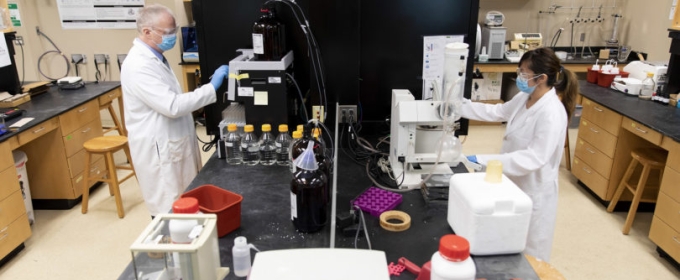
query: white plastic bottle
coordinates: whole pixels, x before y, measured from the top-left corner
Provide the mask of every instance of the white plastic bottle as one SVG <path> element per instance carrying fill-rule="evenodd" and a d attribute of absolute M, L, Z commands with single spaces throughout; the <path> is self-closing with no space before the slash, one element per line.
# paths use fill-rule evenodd
<path fill-rule="evenodd" d="M 251 267 L 251 260 L 250 249 L 253 248 L 257 250 L 252 244 L 248 244 L 246 237 L 239 236 L 234 239 L 234 245 L 232 249 L 232 253 L 234 274 L 238 277 L 244 277 L 248 275 L 250 271 Z"/>
<path fill-rule="evenodd" d="M 279 128 L 279 134 L 275 140 L 276 152 L 276 161 L 278 165 L 285 166 L 289 166 L 291 163 L 289 157 L 289 150 L 292 140 L 291 136 L 288 133 L 288 126 L 285 124 L 280 124 L 278 130 Z"/>
<path fill-rule="evenodd" d="M 655 87 L 655 83 L 653 79 L 654 75 L 654 74 L 650 72 L 648 73 L 647 74 L 647 78 L 646 78 L 642 81 L 642 85 L 639 97 L 642 98 L 648 99 L 652 97 Z"/>
<path fill-rule="evenodd" d="M 228 124 L 228 133 L 225 140 L 226 158 L 227 163 L 231 165 L 239 165 L 242 163 L 241 144 L 241 137 L 236 124 Z"/>
<path fill-rule="evenodd" d="M 244 165 L 256 165 L 259 163 L 260 159 L 259 140 L 254 133 L 253 125 L 246 125 L 244 128 L 245 134 L 241 141 L 241 149 L 243 160 Z"/>
<path fill-rule="evenodd" d="M 276 146 L 275 139 L 271 132 L 271 124 L 262 124 L 262 134 L 259 141 L 260 159 L 260 163 L 263 165 L 272 165 L 276 163 Z"/>
<path fill-rule="evenodd" d="M 435 280 L 475 280 L 476 268 L 473 260 L 469 256 L 469 243 L 465 238 L 451 234 L 443 236 L 440 240 L 439 251 L 434 253 L 431 259 L 431 275 L 430 279 Z"/>
<path fill-rule="evenodd" d="M 190 232 L 198 225 L 198 220 L 183 220 L 171 219 L 168 224 L 170 234 L 172 243 L 179 244 L 187 244 L 191 243 L 193 239 L 189 236 Z M 189 254 L 182 254 L 175 252 L 177 253 L 173 253 L 174 267 L 174 271 L 177 279 L 194 279 L 190 269 L 184 269 L 191 267 L 191 258 Z M 173 213 L 178 214 L 196 214 L 200 213 L 197 198 L 187 197 L 185 198 L 181 198 L 173 203 Z"/>

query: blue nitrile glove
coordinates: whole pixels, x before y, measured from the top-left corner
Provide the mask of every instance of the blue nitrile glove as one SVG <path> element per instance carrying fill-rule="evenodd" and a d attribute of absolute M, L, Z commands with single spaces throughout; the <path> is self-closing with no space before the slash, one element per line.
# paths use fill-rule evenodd
<path fill-rule="evenodd" d="M 469 155 L 471 156 L 467 156 L 468 161 L 472 162 L 473 163 L 478 163 L 477 158 L 475 155 Z"/>
<path fill-rule="evenodd" d="M 210 82 L 216 90 L 221 86 L 224 79 L 228 77 L 229 70 L 229 66 L 227 65 L 222 65 L 216 70 L 215 71 L 211 77 L 212 77 Z"/>

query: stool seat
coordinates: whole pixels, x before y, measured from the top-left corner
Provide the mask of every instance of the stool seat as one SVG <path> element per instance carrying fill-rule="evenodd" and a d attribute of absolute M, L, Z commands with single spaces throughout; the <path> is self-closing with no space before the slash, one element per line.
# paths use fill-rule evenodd
<path fill-rule="evenodd" d="M 647 188 L 649 174 L 651 170 L 659 170 L 659 178 L 662 178 L 667 157 L 667 153 L 665 150 L 649 148 L 641 148 L 631 151 L 631 161 L 615 192 L 614 196 L 607 209 L 607 212 L 612 212 L 620 199 L 624 190 L 630 191 L 633 195 L 633 199 L 622 231 L 626 236 L 629 232 L 635 217 L 638 206 L 641 201 L 644 202 L 655 203 L 659 192 L 651 193 L 645 193 L 645 188 Z M 638 164 L 642 164 L 642 170 L 640 176 L 636 185 L 628 184 Z"/>
<path fill-rule="evenodd" d="M 87 141 L 83 144 L 84 148 L 89 152 L 101 153 L 111 151 L 116 151 L 127 145 L 127 137 L 123 136 L 103 136 L 99 137 L 93 138 Z"/>
<path fill-rule="evenodd" d="M 107 136 L 97 137 L 86 141 L 83 145 L 87 153 L 86 158 L 86 170 L 90 170 L 90 165 L 92 154 L 103 154 L 105 158 L 105 162 L 107 171 L 106 174 L 91 176 L 89 172 L 85 172 L 83 183 L 83 191 L 81 211 L 84 215 L 88 212 L 89 192 L 90 182 L 108 182 L 110 195 L 114 195 L 119 218 L 125 217 L 119 186 L 119 184 L 136 175 L 132 161 L 126 136 L 118 136 Z M 116 166 L 113 159 L 113 153 L 123 149 L 125 153 L 130 166 Z M 120 180 L 118 177 L 116 171 L 118 169 L 127 169 L 133 172 Z"/>

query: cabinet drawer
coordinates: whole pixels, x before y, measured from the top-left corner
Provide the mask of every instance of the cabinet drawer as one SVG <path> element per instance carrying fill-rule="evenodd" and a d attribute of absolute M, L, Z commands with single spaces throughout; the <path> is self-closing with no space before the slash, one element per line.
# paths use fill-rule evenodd
<path fill-rule="evenodd" d="M 622 116 L 615 112 L 599 104 L 588 99 L 584 98 L 583 101 L 582 118 L 586 118 L 603 129 L 615 136 L 618 136 L 620 125 L 622 120 Z"/>
<path fill-rule="evenodd" d="M 74 189 L 75 197 L 81 197 L 83 189 L 84 171 L 72 178 L 72 185 Z M 106 172 L 105 160 L 102 157 L 102 159 L 91 164 L 90 173 L 90 177 L 94 176 L 101 175 Z M 95 183 L 91 182 L 89 188 Z"/>
<path fill-rule="evenodd" d="M 667 161 L 665 166 L 669 166 L 680 173 L 680 144 L 669 137 L 664 137 L 661 146 L 669 152 Z"/>
<path fill-rule="evenodd" d="M 17 135 L 18 141 L 20 146 L 24 145 L 37 138 L 46 134 L 54 129 L 58 128 L 58 122 L 56 118 L 52 118 L 37 125 Z"/>
<path fill-rule="evenodd" d="M 648 141 L 657 146 L 661 145 L 661 143 L 663 136 L 662 134 L 654 130 L 635 121 L 625 117 L 623 117 L 622 127 L 636 135 Z"/>
<path fill-rule="evenodd" d="M 676 231 L 680 231 L 680 203 L 674 200 L 664 193 L 660 192 L 657 200 L 654 215 L 658 217 Z"/>
<path fill-rule="evenodd" d="M 666 165 L 663 176 L 660 188 L 660 191 L 664 193 L 676 201 L 680 202 L 680 172 L 673 169 L 668 165 Z"/>
<path fill-rule="evenodd" d="M 10 141 L 0 142 L 0 170 L 3 170 L 9 167 L 14 166 L 14 162 L 9 142 Z"/>
<path fill-rule="evenodd" d="M 607 190 L 609 181 L 596 172 L 592 167 L 585 163 L 579 158 L 575 157 L 573 161 L 572 168 L 572 174 L 580 180 L 591 190 L 602 199 L 606 199 Z"/>
<path fill-rule="evenodd" d="M 99 119 L 99 104 L 97 100 L 92 100 L 69 111 L 59 116 L 59 120 L 62 132 L 62 136 L 65 136 L 71 133 L 80 127 L 85 125 L 95 119 Z"/>
<path fill-rule="evenodd" d="M 589 165 L 596 171 L 606 179 L 609 179 L 613 162 L 613 160 L 597 149 L 584 140 L 579 138 L 577 141 L 575 151 L 575 155 Z"/>
<path fill-rule="evenodd" d="M 17 172 L 15 168 L 11 167 L 4 170 L 5 171 L 0 171 L 0 182 L 2 182 L 0 185 L 0 200 L 4 199 L 12 193 L 16 191 L 20 190 Z"/>
<path fill-rule="evenodd" d="M 656 216 L 653 217 L 653 218 L 649 236 L 650 239 L 667 253 L 676 261 L 680 261 L 680 233 L 672 229 L 671 227 Z"/>
<path fill-rule="evenodd" d="M 25 213 L 23 215 L 7 226 L 0 228 L 0 257 L 4 257 L 27 239 L 31 236 L 31 231 L 28 219 Z"/>
<path fill-rule="evenodd" d="M 617 137 L 609 133 L 600 127 L 591 122 L 587 119 L 581 119 L 581 125 L 579 131 L 578 137 L 586 141 L 594 147 L 599 150 L 603 153 L 610 158 L 613 158 L 616 147 Z"/>
<path fill-rule="evenodd" d="M 113 100 L 120 97 L 122 94 L 122 92 L 120 88 L 116 88 L 116 89 L 110 91 L 102 95 L 98 98 L 99 106 L 101 106 L 105 105 L 109 103 Z"/>
<path fill-rule="evenodd" d="M 83 149 L 68 159 L 69 168 L 70 172 L 70 178 L 74 178 L 83 171 L 85 167 L 85 163 L 87 152 Z M 93 154 L 91 160 L 91 165 L 96 162 L 104 158 L 102 154 Z"/>
<path fill-rule="evenodd" d="M 103 133 L 99 119 L 97 119 L 90 122 L 65 136 L 63 138 L 64 145 L 67 158 L 72 156 L 79 151 L 83 149 L 83 144 L 88 140 L 93 138 L 98 137 L 103 135 Z"/>
<path fill-rule="evenodd" d="M 16 191 L 8 197 L 0 202 L 0 228 L 3 228 L 8 225 L 22 215 L 26 213 L 26 211 L 21 191 Z"/>

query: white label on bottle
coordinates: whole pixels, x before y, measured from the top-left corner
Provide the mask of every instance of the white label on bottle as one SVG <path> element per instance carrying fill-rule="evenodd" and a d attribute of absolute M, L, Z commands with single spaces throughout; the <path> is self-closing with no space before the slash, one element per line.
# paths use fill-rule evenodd
<path fill-rule="evenodd" d="M 297 218 L 297 203 L 296 194 L 292 192 L 291 193 L 291 220 L 294 220 L 292 219 Z"/>
<path fill-rule="evenodd" d="M 256 54 L 264 54 L 263 34 L 254 33 L 252 34 L 253 48 L 253 52 Z"/>
<path fill-rule="evenodd" d="M 188 235 L 190 239 L 195 239 L 199 237 L 203 229 L 203 225 L 197 225 L 193 227 L 193 228 Z"/>
<path fill-rule="evenodd" d="M 273 84 L 281 84 L 282 80 L 281 81 L 281 77 L 268 77 L 268 83 Z"/>
<path fill-rule="evenodd" d="M 250 97 L 254 96 L 254 91 L 253 87 L 239 87 L 238 90 L 238 96 L 245 96 Z"/>
<path fill-rule="evenodd" d="M 282 144 L 277 142 L 276 144 L 275 142 L 275 145 L 277 148 L 281 148 L 282 146 Z"/>
<path fill-rule="evenodd" d="M 234 143 L 230 142 L 226 142 L 225 145 L 227 147 L 233 147 Z"/>
<path fill-rule="evenodd" d="M 247 149 L 248 147 L 248 145 L 244 143 L 244 144 L 241 145 L 242 148 Z"/>

